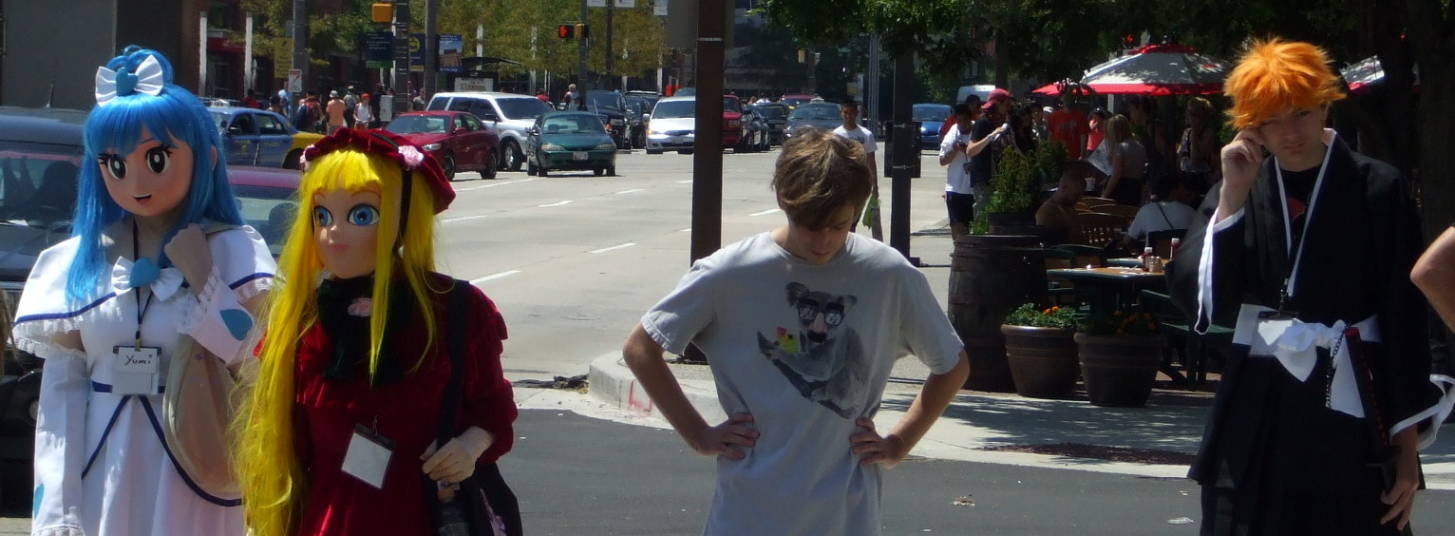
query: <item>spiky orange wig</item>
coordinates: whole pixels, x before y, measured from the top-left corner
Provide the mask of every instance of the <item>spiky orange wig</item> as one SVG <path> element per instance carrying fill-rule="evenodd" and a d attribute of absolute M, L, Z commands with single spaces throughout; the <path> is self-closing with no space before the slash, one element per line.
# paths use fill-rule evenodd
<path fill-rule="evenodd" d="M 1233 105 L 1228 113 L 1235 128 L 1239 129 L 1256 126 L 1276 114 L 1291 108 L 1312 108 L 1341 99 L 1345 96 L 1328 64 L 1327 55 L 1322 49 L 1309 43 L 1287 41 L 1274 38 L 1264 41 L 1255 41 L 1244 54 L 1225 82 L 1223 93 L 1232 99 Z"/>

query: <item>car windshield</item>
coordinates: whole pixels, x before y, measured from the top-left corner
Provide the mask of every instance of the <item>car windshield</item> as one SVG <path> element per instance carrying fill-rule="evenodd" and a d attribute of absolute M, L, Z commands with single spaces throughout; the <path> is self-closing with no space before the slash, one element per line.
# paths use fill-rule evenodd
<path fill-rule="evenodd" d="M 786 106 L 778 105 L 762 105 L 757 107 L 758 111 L 764 118 L 772 120 L 784 119 L 788 115 L 788 110 Z"/>
<path fill-rule="evenodd" d="M 803 105 L 794 110 L 790 117 L 790 120 L 832 120 L 841 118 L 837 105 L 819 105 Z"/>
<path fill-rule="evenodd" d="M 741 113 L 741 109 L 739 105 L 739 99 L 735 98 L 725 97 L 723 99 L 723 110 L 726 112 L 737 112 Z"/>
<path fill-rule="evenodd" d="M 514 120 L 534 120 L 546 111 L 550 111 L 550 107 L 539 99 L 533 98 L 498 98 L 495 102 L 507 119 Z"/>
<path fill-rule="evenodd" d="M 599 108 L 622 111 L 621 98 L 619 94 L 607 92 L 597 92 L 588 94 L 592 104 Z"/>
<path fill-rule="evenodd" d="M 572 134 L 595 133 L 604 133 L 604 129 L 600 119 L 594 116 L 588 115 L 572 114 L 547 117 L 543 119 L 542 130 L 543 134 Z"/>
<path fill-rule="evenodd" d="M 69 237 L 71 219 L 75 207 L 78 176 L 83 152 L 77 138 L 78 145 L 0 141 L 0 271 L 7 279 L 13 277 L 23 278 L 43 250 Z"/>
<path fill-rule="evenodd" d="M 951 111 L 951 107 L 940 104 L 926 104 L 922 105 L 914 105 L 912 112 L 912 120 L 919 122 L 943 122 L 949 115 Z"/>
<path fill-rule="evenodd" d="M 258 231 L 268 245 L 273 257 L 280 255 L 290 227 L 297 212 L 296 189 L 266 186 L 234 184 L 233 189 L 239 203 L 239 208 L 245 222 Z"/>
<path fill-rule="evenodd" d="M 677 118 L 691 118 L 695 116 L 695 100 L 676 101 L 658 102 L 652 112 L 653 119 Z"/>
<path fill-rule="evenodd" d="M 442 133 L 447 131 L 448 117 L 444 116 L 402 116 L 393 120 L 386 126 L 386 130 L 399 134 L 428 133 Z"/>

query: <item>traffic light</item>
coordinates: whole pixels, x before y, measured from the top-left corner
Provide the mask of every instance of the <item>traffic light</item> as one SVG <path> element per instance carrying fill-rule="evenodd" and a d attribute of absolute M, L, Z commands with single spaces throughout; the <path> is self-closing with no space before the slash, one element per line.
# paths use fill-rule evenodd
<path fill-rule="evenodd" d="M 559 39 L 570 39 L 574 38 L 574 25 L 564 24 L 558 26 L 557 30 Z"/>
<path fill-rule="evenodd" d="M 376 23 L 390 23 L 393 19 L 393 14 L 394 8 L 393 4 L 385 2 L 376 2 L 371 5 L 371 20 Z"/>
<path fill-rule="evenodd" d="M 589 39 L 589 25 L 582 23 L 577 23 L 575 26 L 575 39 Z"/>

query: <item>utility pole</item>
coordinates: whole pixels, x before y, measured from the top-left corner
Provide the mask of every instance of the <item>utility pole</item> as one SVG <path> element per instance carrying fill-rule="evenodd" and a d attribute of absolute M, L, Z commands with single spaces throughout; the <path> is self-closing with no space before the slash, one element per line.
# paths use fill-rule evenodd
<path fill-rule="evenodd" d="M 919 133 L 913 128 L 912 111 L 914 80 L 914 53 L 910 51 L 901 51 L 896 54 L 894 77 L 892 111 L 893 124 L 892 149 L 891 154 L 893 162 L 891 167 L 892 187 L 890 245 L 917 266 L 916 258 L 910 256 L 910 205 L 911 177 L 914 160 L 920 157 L 916 145 Z"/>
<path fill-rule="evenodd" d="M 307 17 L 306 0 L 293 0 L 292 17 L 293 15 L 292 68 L 301 71 L 302 89 L 306 94 L 309 68 L 309 60 L 307 52 Z"/>
<path fill-rule="evenodd" d="M 421 97 L 427 101 L 436 92 L 438 63 L 438 39 L 437 30 L 438 0 L 425 0 L 425 18 L 424 69 Z"/>
<path fill-rule="evenodd" d="M 611 90 L 615 84 L 612 79 L 613 67 L 613 15 L 615 0 L 606 0 L 606 23 L 605 46 L 605 73 L 608 85 L 606 89 Z"/>
<path fill-rule="evenodd" d="M 691 257 L 693 261 L 711 254 L 721 247 L 722 179 L 722 151 L 721 140 L 723 124 L 724 45 L 725 25 L 724 17 L 718 15 L 724 12 L 724 0 L 702 0 L 698 20 L 695 114 L 695 131 L 692 207 Z"/>
<path fill-rule="evenodd" d="M 588 62 L 587 39 L 583 36 L 577 35 L 579 60 L 577 89 L 575 97 L 579 99 L 580 104 L 579 109 L 585 110 L 586 104 Z M 586 24 L 589 32 L 589 12 L 587 0 L 581 0 L 580 17 L 582 24 Z M 567 104 L 569 109 L 570 103 Z"/>

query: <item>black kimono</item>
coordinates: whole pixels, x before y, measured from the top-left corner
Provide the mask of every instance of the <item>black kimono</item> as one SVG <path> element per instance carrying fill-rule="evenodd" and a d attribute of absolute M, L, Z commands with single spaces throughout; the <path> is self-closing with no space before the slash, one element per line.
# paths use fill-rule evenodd
<path fill-rule="evenodd" d="M 1339 138 L 1333 138 L 1322 187 L 1313 192 L 1318 169 L 1297 173 L 1283 172 L 1283 193 L 1274 157 L 1266 158 L 1242 211 L 1210 227 L 1209 217 L 1216 212 L 1218 186 L 1212 189 L 1168 274 L 1175 302 L 1203 330 L 1210 321 L 1234 327 L 1243 303 L 1279 308 L 1280 294 L 1302 241 L 1302 255 L 1287 307 L 1303 322 L 1332 325 L 1339 319 L 1352 326 L 1362 322 L 1376 342 L 1365 343 L 1380 415 L 1391 435 L 1412 425 L 1432 434 L 1431 423 L 1440 407 L 1441 391 L 1430 381 L 1430 357 L 1426 339 L 1426 302 L 1408 278 L 1422 243 L 1408 184 L 1394 167 L 1351 151 Z M 1311 372 L 1302 380 L 1277 358 L 1250 354 L 1250 346 L 1232 346 L 1200 449 L 1189 475 L 1203 486 L 1203 534 L 1394 534 L 1392 526 L 1377 525 L 1387 507 L 1378 500 L 1384 486 L 1379 472 L 1368 468 L 1370 433 L 1364 419 L 1330 407 L 1336 372 L 1329 347 L 1318 348 Z M 1285 211 L 1295 217 L 1286 227 Z"/>

